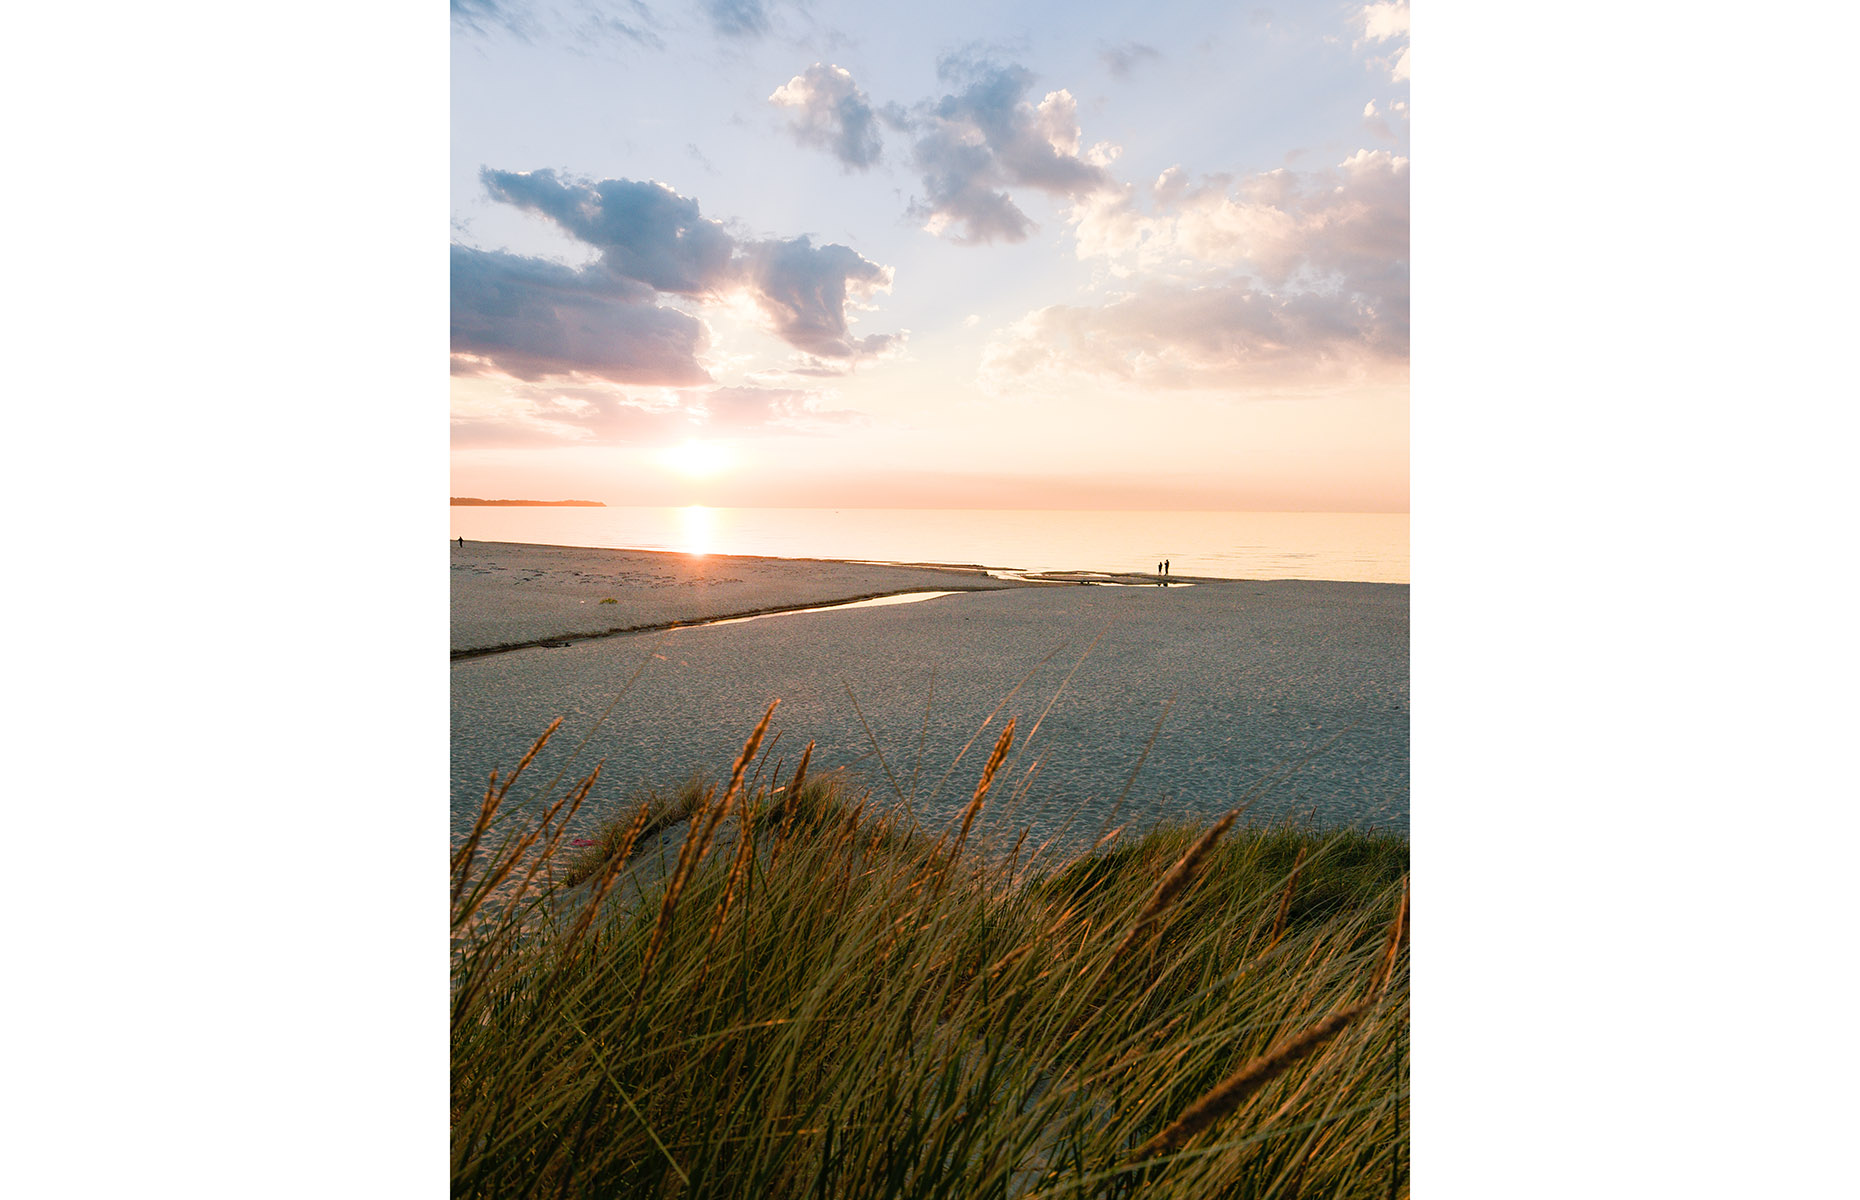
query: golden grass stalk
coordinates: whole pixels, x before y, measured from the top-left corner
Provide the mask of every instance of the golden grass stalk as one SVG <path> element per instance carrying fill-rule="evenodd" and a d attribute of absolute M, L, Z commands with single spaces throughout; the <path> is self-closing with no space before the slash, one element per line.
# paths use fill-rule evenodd
<path fill-rule="evenodd" d="M 456 929 L 466 923 L 524 860 L 530 847 L 552 824 L 566 806 L 568 811 L 542 851 L 531 860 L 529 868 L 509 899 L 508 911 L 514 912 L 516 904 L 527 894 L 536 875 L 547 866 L 569 821 L 588 795 L 600 773 L 601 763 L 568 794 L 557 800 L 537 823 L 513 847 L 504 852 L 489 878 L 474 888 L 461 909 L 455 904 L 453 924 Z"/>
<path fill-rule="evenodd" d="M 603 865 L 587 902 L 564 946 L 564 957 L 568 956 L 582 934 L 592 921 L 621 872 L 629 863 L 633 849 L 651 817 L 651 802 L 645 799 L 639 805 L 635 815 L 616 850 Z"/>
<path fill-rule="evenodd" d="M 480 812 L 466 841 L 455 854 L 451 863 L 454 885 L 451 900 L 456 904 L 469 876 L 469 866 L 484 833 L 488 830 L 499 802 L 497 790 L 498 772 L 492 769 Z"/>
<path fill-rule="evenodd" d="M 1373 1001 L 1365 1000 L 1334 1013 L 1254 1059 L 1196 1101 L 1168 1127 L 1137 1150 L 1133 1160 L 1140 1161 L 1172 1152 L 1232 1111 L 1294 1063 L 1316 1051 L 1369 1009 Z"/>
<path fill-rule="evenodd" d="M 604 759 L 562 799 L 557 802 L 544 817 L 542 827 L 547 829 L 560 812 L 560 821 L 535 859 L 520 886 L 519 894 L 526 892 L 537 874 L 550 866 L 561 840 L 565 835 L 573 818 L 591 791 L 604 765 Z"/>
<path fill-rule="evenodd" d="M 939 896 L 960 856 L 974 820 L 981 809 L 997 772 L 1011 746 L 1017 718 L 1010 718 L 990 754 L 972 798 L 963 811 L 959 832 L 946 856 L 943 852 L 944 841 L 948 836 L 947 828 L 939 838 L 934 852 L 926 862 L 919 880 L 933 879 L 932 896 Z"/>
<path fill-rule="evenodd" d="M 752 762 L 774 712 L 781 700 L 775 699 L 770 704 L 733 765 L 728 789 L 716 805 L 703 807 L 691 817 L 685 843 L 672 878 L 668 883 L 658 918 L 642 962 L 641 981 L 643 985 L 670 929 L 682 889 L 709 849 L 717 828 L 728 811 L 740 787 L 748 764 Z M 698 829 L 700 818 L 704 820 L 701 838 Z M 636 997 L 644 994 L 643 987 Z"/>
<path fill-rule="evenodd" d="M 810 741 L 805 748 L 787 790 L 783 805 L 782 820 L 777 841 L 772 853 L 772 860 L 778 859 L 781 851 L 789 839 L 800 803 L 802 785 L 805 781 L 808 765 L 815 745 L 815 741 Z"/>
<path fill-rule="evenodd" d="M 514 847 L 505 852 L 485 881 L 478 884 L 453 916 L 454 929 L 466 925 L 523 860 L 529 848 L 539 837 L 545 826 L 539 823 L 522 836 Z"/>
<path fill-rule="evenodd" d="M 569 957 L 578 941 L 598 913 L 610 890 L 628 863 L 628 857 L 623 854 L 614 854 L 604 864 L 587 901 L 563 947 L 564 958 Z M 633 828 L 637 829 L 641 822 L 636 818 Z"/>
<path fill-rule="evenodd" d="M 549 725 L 524 754 L 518 764 L 504 780 L 500 788 L 496 771 L 492 772 L 480 813 L 466 842 L 454 859 L 452 869 L 456 877 L 451 899 L 455 905 L 464 889 L 469 873 L 469 867 L 484 834 L 489 828 L 496 813 L 515 781 L 534 760 L 563 722 L 559 716 Z"/>
<path fill-rule="evenodd" d="M 499 791 L 500 800 L 507 794 L 514 783 L 534 760 L 563 722 L 562 718 L 558 717 L 548 726 L 521 758 L 516 766 L 505 779 Z"/>
<path fill-rule="evenodd" d="M 1388 978 L 1406 934 L 1409 902 L 1408 883 L 1404 878 L 1402 898 L 1390 927 L 1367 995 L 1357 1003 L 1336 1011 L 1294 1037 L 1281 1042 L 1245 1065 L 1190 1106 L 1176 1121 L 1140 1148 L 1133 1157 L 1138 1161 L 1172 1152 L 1230 1112 L 1296 1062 L 1314 1052 L 1374 1006 Z"/>
<path fill-rule="evenodd" d="M 952 858 L 959 855 L 964 845 L 974 819 L 979 814 L 997 771 L 1011 747 L 1016 725 L 1016 718 L 1010 718 L 1003 730 L 986 764 L 971 801 L 965 808 L 959 833 L 952 851 Z"/>
<path fill-rule="evenodd" d="M 1391 974 L 1402 945 L 1406 941 L 1408 932 L 1409 894 L 1409 880 L 1404 876 L 1402 895 L 1396 916 L 1390 927 L 1369 991 L 1372 1000 L 1379 995 Z"/>
<path fill-rule="evenodd" d="M 1197 839 L 1163 877 L 1131 928 L 1111 956 L 1111 961 L 1116 961 L 1159 919 L 1194 880 L 1202 862 L 1217 840 L 1233 823 L 1242 809 L 1237 807 L 1231 810 Z"/>
<path fill-rule="evenodd" d="M 1277 943 L 1283 933 L 1289 913 L 1289 909 L 1296 889 L 1306 849 L 1300 845 L 1289 877 L 1281 895 L 1276 917 L 1269 941 L 1268 949 Z"/>
<path fill-rule="evenodd" d="M 753 799 L 746 799 L 739 825 L 738 848 L 726 885 L 724 894 L 716 910 L 707 940 L 713 944 L 721 931 L 725 918 L 748 867 L 749 857 L 753 852 L 753 840 L 752 833 L 754 820 Z"/>
<path fill-rule="evenodd" d="M 634 820 L 629 826 L 614 856 L 624 861 L 630 858 L 651 817 L 651 801 L 642 801 L 638 807 Z"/>

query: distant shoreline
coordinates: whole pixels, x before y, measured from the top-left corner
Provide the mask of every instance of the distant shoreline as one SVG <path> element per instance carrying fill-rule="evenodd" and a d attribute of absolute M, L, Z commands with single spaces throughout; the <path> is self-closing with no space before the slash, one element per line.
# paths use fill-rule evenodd
<path fill-rule="evenodd" d="M 507 506 L 530 507 L 606 507 L 603 501 L 573 500 L 483 499 L 471 497 L 450 497 L 450 506 Z"/>

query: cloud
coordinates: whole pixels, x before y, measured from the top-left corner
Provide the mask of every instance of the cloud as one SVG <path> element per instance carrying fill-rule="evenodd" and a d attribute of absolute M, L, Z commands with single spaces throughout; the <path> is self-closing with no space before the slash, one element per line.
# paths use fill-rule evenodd
<path fill-rule="evenodd" d="M 1396 271 L 1405 287 L 1409 220 L 1408 159 L 1385 150 L 1360 150 L 1330 170 L 1300 173 L 1281 168 L 1237 180 L 1217 174 L 1193 185 L 1178 167 L 1164 172 L 1149 189 L 1154 211 L 1147 216 L 1138 208 L 1135 188 L 1090 197 L 1071 211 L 1080 258 L 1100 258 L 1125 272 L 1162 270 L 1177 273 L 1244 271 L 1278 288 L 1294 284 L 1364 290 Z"/>
<path fill-rule="evenodd" d="M 1379 42 L 1397 38 L 1406 39 L 1410 34 L 1410 13 L 1407 0 L 1379 0 L 1360 9 L 1357 19 L 1363 24 L 1365 37 Z"/>
<path fill-rule="evenodd" d="M 1363 28 L 1363 38 L 1356 44 L 1394 42 L 1400 43 L 1389 56 L 1370 60 L 1389 70 L 1391 82 L 1404 82 L 1410 79 L 1409 56 L 1410 12 L 1407 0 L 1378 0 L 1358 10 L 1351 20 Z"/>
<path fill-rule="evenodd" d="M 742 437 L 814 433 L 870 423 L 866 413 L 828 407 L 822 394 L 802 389 L 746 386 L 659 390 L 643 394 L 595 383 L 542 385 L 515 382 L 496 393 L 457 400 L 450 430 L 454 448 L 499 448 L 602 445 L 667 446 L 699 435 Z"/>
<path fill-rule="evenodd" d="M 1136 290 L 1099 307 L 1056 305 L 1031 312 L 985 348 L 982 369 L 983 383 L 994 386 L 1041 377 L 1058 380 L 1083 376 L 1154 388 L 1210 388 L 1278 391 L 1361 380 L 1376 366 L 1406 355 L 1405 334 L 1397 347 L 1377 313 L 1359 298 L 1303 293 L 1273 294 L 1242 280 L 1201 288 L 1165 279 L 1140 283 Z"/>
<path fill-rule="evenodd" d="M 878 116 L 865 93 L 856 86 L 850 73 L 841 67 L 816 63 L 774 92 L 768 99 L 778 105 L 798 110 L 789 127 L 799 143 L 829 150 L 846 168 L 864 170 L 879 160 L 882 138 L 877 127 Z"/>
<path fill-rule="evenodd" d="M 1120 79 L 1128 78 L 1134 67 L 1144 60 L 1161 58 L 1160 53 L 1152 47 L 1141 43 L 1127 41 L 1118 45 L 1106 47 L 1100 51 L 1099 57 L 1113 76 Z"/>
<path fill-rule="evenodd" d="M 704 0 L 703 6 L 715 31 L 724 36 L 743 38 L 761 37 L 770 30 L 769 12 L 762 0 Z"/>
<path fill-rule="evenodd" d="M 615 275 L 596 263 L 579 269 L 539 259 L 452 245 L 451 250 L 451 345 L 457 367 L 467 373 L 493 369 L 529 381 L 557 375 L 585 374 L 625 384 L 687 385 L 711 380 L 699 360 L 708 346 L 708 331 L 695 317 L 651 304 L 652 289 Z"/>
<path fill-rule="evenodd" d="M 527 41 L 546 31 L 564 37 L 584 47 L 619 41 L 662 50 L 664 41 L 651 27 L 658 22 L 641 0 L 606 0 L 607 4 L 630 11 L 632 20 L 624 19 L 608 8 L 586 0 L 574 10 L 555 8 L 546 12 L 526 5 L 520 0 L 449 0 L 454 29 L 485 36 L 500 27 Z"/>
<path fill-rule="evenodd" d="M 802 390 L 749 387 L 723 387 L 707 393 L 702 403 L 710 429 L 718 433 L 773 432 L 816 432 L 835 427 L 867 425 L 870 417 L 856 410 L 828 409 L 819 393 Z"/>
<path fill-rule="evenodd" d="M 860 296 L 891 286 L 891 272 L 842 245 L 813 246 L 809 237 L 745 243 L 743 273 L 755 300 L 770 319 L 775 333 L 796 348 L 821 357 L 848 358 L 881 352 L 891 341 L 893 335 L 875 335 L 855 340 L 850 336 L 845 312 L 849 289 Z"/>
<path fill-rule="evenodd" d="M 492 28 L 503 28 L 526 38 L 531 30 L 530 19 L 508 0 L 450 0 L 450 13 L 453 26 L 480 35 L 489 33 Z"/>
<path fill-rule="evenodd" d="M 451 445 L 456 449 L 539 447 L 573 445 L 670 445 L 694 435 L 700 427 L 701 417 L 679 401 L 657 402 L 585 387 L 545 388 L 518 386 L 488 405 L 481 403 L 456 411 L 451 423 Z"/>
<path fill-rule="evenodd" d="M 578 269 L 533 258 L 453 246 L 454 351 L 485 360 L 522 378 L 582 372 L 625 383 L 692 383 L 710 379 L 698 360 L 710 344 L 698 318 L 654 303 L 662 293 L 707 303 L 747 296 L 778 338 L 813 357 L 855 360 L 883 353 L 897 335 L 853 336 L 846 307 L 891 287 L 892 271 L 839 244 L 815 245 L 809 237 L 752 240 L 737 238 L 723 223 L 703 216 L 697 202 L 653 181 L 566 179 L 549 170 L 524 173 L 485 169 L 480 175 L 492 197 L 547 218 L 567 234 L 598 252 L 598 260 Z"/>
<path fill-rule="evenodd" d="M 1096 153 L 1080 157 L 1076 102 L 1067 90 L 1048 92 L 1037 106 L 1025 99 L 1033 74 L 1016 65 L 1002 67 L 985 60 L 950 57 L 939 62 L 939 76 L 965 87 L 921 108 L 912 121 L 920 134 L 911 151 L 928 196 L 913 209 L 931 233 L 951 232 L 952 240 L 964 244 L 1025 240 L 1034 224 L 1014 202 L 1007 187 L 1031 187 L 1055 196 L 1076 197 L 1114 185 L 1103 165 L 1115 150 L 1095 146 Z"/>
<path fill-rule="evenodd" d="M 1194 184 L 1176 167 L 1163 173 L 1148 189 L 1151 212 L 1142 211 L 1135 187 L 1085 197 L 1071 211 L 1079 256 L 1101 261 L 1123 289 L 1100 306 L 1057 305 L 1036 310 L 991 340 L 984 353 L 983 381 L 995 388 L 1042 377 L 1086 376 L 1168 388 L 1278 389 L 1326 385 L 1403 368 L 1408 354 L 1408 160 L 1385 151 L 1363 150 L 1328 171 L 1299 174 L 1279 169 L 1238 180 L 1216 175 Z"/>
<path fill-rule="evenodd" d="M 610 179 L 590 184 L 563 180 L 550 170 L 522 173 L 484 169 L 480 176 L 492 197 L 547 217 L 576 239 L 601 250 L 603 262 L 617 275 L 642 282 L 659 291 L 685 295 L 702 295 L 722 287 L 730 277 L 735 241 L 720 222 L 701 217 L 698 204 L 660 183 Z"/>
<path fill-rule="evenodd" d="M 1027 95 L 1035 76 L 1018 65 L 999 66 L 976 48 L 939 59 L 938 77 L 958 90 L 908 108 L 894 102 L 877 109 L 844 68 L 816 63 L 774 91 L 770 101 L 797 111 L 791 129 L 800 142 L 829 150 L 849 169 L 865 169 L 878 160 L 881 148 L 880 123 L 914 138 L 910 154 L 927 196 L 911 203 L 909 212 L 933 235 L 946 233 L 959 244 L 1025 241 L 1035 224 L 1016 203 L 1009 189 L 1027 187 L 1067 199 L 1114 186 L 1105 166 L 1117 156 L 1118 148 L 1102 142 L 1081 154 L 1076 99 L 1065 89 L 1048 92 L 1035 104 Z"/>
<path fill-rule="evenodd" d="M 666 43 L 650 26 L 657 23 L 651 11 L 639 0 L 626 0 L 625 6 L 634 13 L 636 20 L 631 22 L 623 19 L 613 13 L 588 5 L 579 13 L 579 21 L 571 28 L 572 35 L 584 44 L 597 44 L 607 41 L 624 41 L 655 49 L 664 49 Z"/>
<path fill-rule="evenodd" d="M 1362 126 L 1377 137 L 1388 140 L 1397 140 L 1396 136 L 1385 117 L 1380 113 L 1373 99 L 1365 104 Z"/>

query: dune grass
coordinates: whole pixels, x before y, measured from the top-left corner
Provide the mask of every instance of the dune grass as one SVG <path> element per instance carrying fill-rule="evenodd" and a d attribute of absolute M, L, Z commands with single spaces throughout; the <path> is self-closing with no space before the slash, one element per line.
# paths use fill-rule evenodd
<path fill-rule="evenodd" d="M 697 812 L 711 786 L 710 781 L 701 773 L 695 773 L 669 794 L 649 788 L 633 802 L 624 818 L 603 824 L 596 830 L 589 846 L 575 847 L 556 875 L 557 882 L 564 887 L 573 887 L 593 877 L 618 856 L 624 859 L 641 843 L 670 827 L 687 820 Z"/>
<path fill-rule="evenodd" d="M 755 769 L 761 726 L 723 783 L 640 804 L 583 863 L 579 888 L 549 884 L 565 821 L 593 784 L 585 779 L 486 852 L 509 780 L 491 790 L 475 836 L 453 858 L 452 1193 L 472 1197 L 1083 1197 L 1087 1196 L 1390 1197 L 1408 1192 L 1407 841 L 1399 836 L 1292 828 L 1165 827 L 1067 863 L 1020 840 L 967 845 L 993 772 L 949 828 L 929 829 L 835 780 L 765 779 Z M 681 804 L 688 829 L 677 864 L 644 893 L 614 887 L 646 824 Z"/>

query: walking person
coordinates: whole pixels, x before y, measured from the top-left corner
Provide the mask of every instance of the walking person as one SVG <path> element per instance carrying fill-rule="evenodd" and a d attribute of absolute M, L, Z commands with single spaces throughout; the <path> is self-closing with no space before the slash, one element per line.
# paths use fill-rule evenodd
<path fill-rule="evenodd" d="M 464 544 L 464 540 L 461 534 L 457 540 L 458 547 L 463 548 Z"/>

